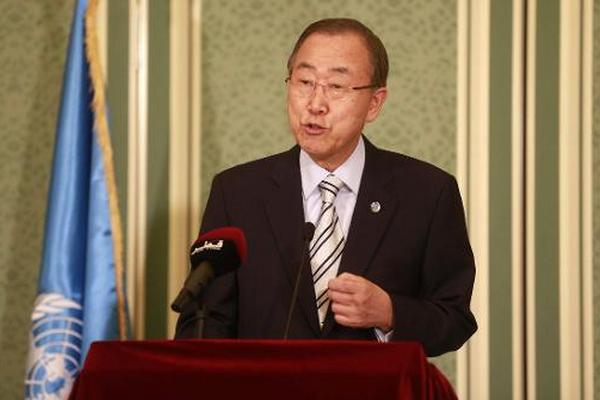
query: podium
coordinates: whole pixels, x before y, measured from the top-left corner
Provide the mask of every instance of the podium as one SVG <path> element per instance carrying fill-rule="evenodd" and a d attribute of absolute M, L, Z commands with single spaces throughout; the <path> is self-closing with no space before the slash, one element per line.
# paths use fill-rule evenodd
<path fill-rule="evenodd" d="M 83 367 L 73 387 L 70 399 L 193 399 L 305 399 L 457 399 L 447 379 L 432 364 L 428 363 L 420 344 L 411 342 L 397 343 L 383 343 L 356 341 L 250 340 L 180 340 L 176 341 L 110 341 L 93 343 Z"/>

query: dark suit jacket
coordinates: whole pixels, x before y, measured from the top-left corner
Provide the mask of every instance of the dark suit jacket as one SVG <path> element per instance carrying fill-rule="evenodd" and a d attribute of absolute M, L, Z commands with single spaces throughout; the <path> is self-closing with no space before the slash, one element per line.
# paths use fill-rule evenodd
<path fill-rule="evenodd" d="M 394 316 L 392 340 L 420 341 L 429 357 L 457 349 L 473 334 L 477 326 L 469 307 L 475 270 L 472 252 L 468 240 L 463 209 L 456 181 L 452 176 L 431 165 L 406 156 L 378 149 L 365 139 L 365 166 L 358 196 L 339 270 L 363 276 L 381 287 L 391 296 Z M 237 272 L 228 274 L 214 280 L 204 295 L 205 313 L 203 338 L 281 338 L 284 330 L 293 286 L 303 247 L 302 232 L 304 221 L 298 146 L 289 151 L 226 170 L 215 177 L 203 219 L 202 232 L 225 226 L 236 226 L 244 231 L 248 244 L 248 259 Z M 345 327 L 336 323 L 330 309 L 322 331 L 319 326 L 309 267 L 304 269 L 298 299 L 289 334 L 291 338 L 354 339 L 375 340 L 373 329 L 358 329 Z M 193 336 L 193 324 L 186 324 L 192 316 L 192 310 L 180 316 L 178 337 Z M 375 214 L 369 205 L 375 201 L 381 203 L 381 210 Z"/>

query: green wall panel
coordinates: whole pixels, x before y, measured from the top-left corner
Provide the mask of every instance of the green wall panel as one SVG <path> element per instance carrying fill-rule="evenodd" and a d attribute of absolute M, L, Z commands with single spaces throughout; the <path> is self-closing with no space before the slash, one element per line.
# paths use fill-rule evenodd
<path fill-rule="evenodd" d="M 513 386 L 512 377 L 512 301 L 511 220 L 511 115 L 512 75 L 511 71 L 512 53 L 512 2 L 503 0 L 491 0 L 490 61 L 490 147 L 489 230 L 489 311 L 490 371 L 490 399 L 507 399 L 512 397 Z"/>
<path fill-rule="evenodd" d="M 169 300 L 167 296 L 168 262 L 168 238 L 169 230 L 168 211 L 169 185 L 168 174 L 169 152 L 169 0 L 152 0 L 149 4 L 149 52 L 148 59 L 148 155 L 147 224 L 146 279 L 146 304 L 145 337 L 150 339 L 167 338 L 167 313 L 166 308 Z"/>
<path fill-rule="evenodd" d="M 285 63 L 297 36 L 308 23 L 323 17 L 344 16 L 356 17 L 371 27 L 382 39 L 390 54 L 391 64 L 389 84 L 390 95 L 379 120 L 365 129 L 376 144 L 429 160 L 450 171 L 455 170 L 456 76 L 456 2 L 444 0 L 427 1 L 422 4 L 407 0 L 390 2 L 338 1 L 306 1 L 298 2 L 225 0 L 203 2 L 203 47 L 202 52 L 203 94 L 203 149 L 202 158 L 203 198 L 206 199 L 210 182 L 215 173 L 229 166 L 284 150 L 294 143 L 287 127 L 285 109 Z"/>
<path fill-rule="evenodd" d="M 560 21 L 558 0 L 548 0 L 539 3 L 537 11 L 536 49 L 535 136 L 535 250 L 535 309 L 536 393 L 538 399 L 558 399 L 560 395 L 559 322 L 559 271 L 558 266 L 559 228 L 558 221 L 559 211 L 558 192 L 559 188 L 558 175 L 558 152 L 559 56 L 559 26 Z"/>
<path fill-rule="evenodd" d="M 37 288 L 37 278 L 41 256 L 45 212 L 64 62 L 74 4 L 72 0 L 40 1 L 2 0 L 0 4 L 0 143 L 0 256 L 0 399 L 22 399 L 31 311 Z"/>

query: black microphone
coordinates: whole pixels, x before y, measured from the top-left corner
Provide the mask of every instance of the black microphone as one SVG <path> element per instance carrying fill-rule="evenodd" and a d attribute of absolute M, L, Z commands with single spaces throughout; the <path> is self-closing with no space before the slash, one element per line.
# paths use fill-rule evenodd
<path fill-rule="evenodd" d="M 239 228 L 227 227 L 214 230 L 200 236 L 192 246 L 190 250 L 191 271 L 178 295 L 171 305 L 173 311 L 180 313 L 187 308 L 190 303 L 199 299 L 205 288 L 214 277 L 234 271 L 245 261 L 247 248 L 244 234 Z"/>
<path fill-rule="evenodd" d="M 306 263 L 307 255 L 309 246 L 312 239 L 314 235 L 315 230 L 315 226 L 310 222 L 305 222 L 303 229 L 303 235 L 304 243 L 302 252 L 301 261 L 298 269 L 295 283 L 291 299 L 290 307 L 288 313 L 286 325 L 283 337 L 283 339 L 287 339 L 291 322 L 292 315 L 294 310 L 298 295 L 299 285 L 301 277 L 302 272 Z"/>

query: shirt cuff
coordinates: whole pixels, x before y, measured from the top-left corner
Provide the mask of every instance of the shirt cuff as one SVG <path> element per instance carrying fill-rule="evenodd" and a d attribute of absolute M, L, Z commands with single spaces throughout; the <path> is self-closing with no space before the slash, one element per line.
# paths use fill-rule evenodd
<path fill-rule="evenodd" d="M 378 342 L 386 343 L 391 341 L 392 336 L 393 334 L 393 330 L 388 331 L 390 332 L 384 333 L 381 329 L 377 328 L 373 328 Z"/>

